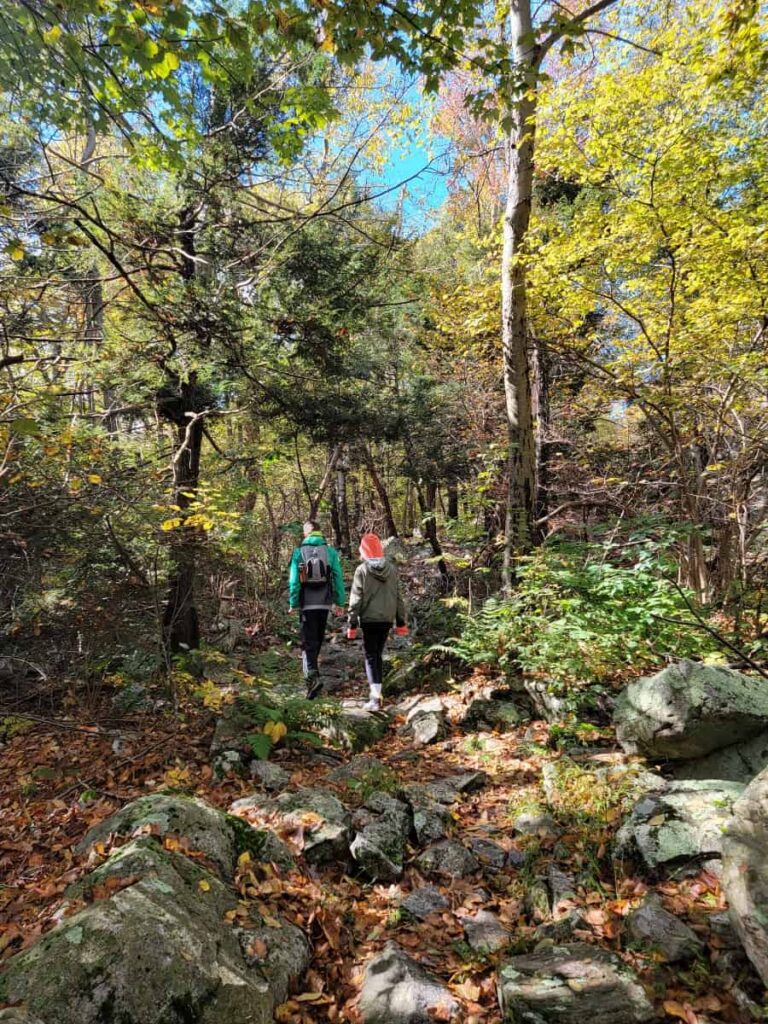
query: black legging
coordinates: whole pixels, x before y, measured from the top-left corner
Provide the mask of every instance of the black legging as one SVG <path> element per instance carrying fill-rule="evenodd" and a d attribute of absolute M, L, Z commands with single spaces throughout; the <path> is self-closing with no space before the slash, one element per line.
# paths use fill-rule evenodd
<path fill-rule="evenodd" d="M 381 685 L 383 677 L 383 652 L 390 629 L 392 624 L 385 622 L 362 622 L 366 675 L 370 685 Z"/>

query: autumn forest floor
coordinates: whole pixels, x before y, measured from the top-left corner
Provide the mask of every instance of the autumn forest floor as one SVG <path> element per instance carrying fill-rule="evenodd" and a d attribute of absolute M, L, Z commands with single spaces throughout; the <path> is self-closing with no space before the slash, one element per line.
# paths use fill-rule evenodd
<path fill-rule="evenodd" d="M 500 1021 L 494 977 L 502 956 L 532 949 L 542 938 L 541 927 L 578 909 L 582 918 L 571 937 L 616 951 L 638 971 L 664 1018 L 699 1021 L 749 1022 L 732 968 L 722 964 L 723 941 L 712 922 L 725 905 L 716 878 L 707 871 L 655 884 L 611 857 L 611 842 L 621 816 L 620 801 L 594 789 L 587 769 L 624 760 L 606 730 L 596 729 L 583 749 L 564 753 L 554 745 L 557 731 L 543 721 L 526 722 L 507 732 L 470 732 L 456 725 L 445 739 L 416 750 L 395 723 L 371 751 L 403 786 L 470 771 L 483 771 L 489 783 L 453 806 L 453 835 L 467 845 L 474 838 L 490 839 L 512 854 L 503 870 L 484 870 L 465 879 L 445 878 L 439 887 L 449 905 L 420 922 L 397 909 L 403 894 L 426 882 L 415 865 L 415 848 L 398 884 L 374 884 L 332 868 L 319 871 L 299 862 L 299 871 L 281 876 L 273 867 L 259 869 L 258 902 L 260 911 L 278 913 L 303 928 L 313 944 L 313 962 L 299 993 L 280 1008 L 277 1019 L 288 1021 L 355 1021 L 363 965 L 370 954 L 392 938 L 448 985 L 463 1005 L 467 1023 Z M 58 921 L 65 888 L 93 866 L 73 849 L 88 829 L 130 800 L 162 789 L 192 793 L 224 809 L 254 790 L 254 781 L 233 776 L 217 780 L 211 766 L 210 747 L 217 713 L 185 702 L 178 711 L 117 717 L 105 694 L 88 713 L 60 706 L 28 721 L 22 732 L 7 737 L 0 758 L 0 959 L 26 947 Z M 703 940 L 705 953 L 684 968 L 668 966 L 649 949 L 633 948 L 624 929 L 625 916 L 651 887 L 658 891 L 666 907 L 687 922 Z M 541 791 L 542 767 L 550 761 L 569 765 L 562 788 L 549 805 L 561 835 L 519 835 L 511 823 L 522 811 L 546 805 Z M 332 787 L 350 807 L 363 797 L 325 777 L 335 764 L 332 754 L 324 765 L 301 748 L 278 748 L 273 759 L 290 772 L 292 784 Z M 464 940 L 463 917 L 481 908 L 491 910 L 510 931 L 510 950 L 494 955 L 474 953 Z M 541 895 L 543 882 L 554 867 L 575 883 L 554 910 Z M 449 720 L 456 721 L 472 690 L 472 683 L 447 689 L 442 694 Z M 362 675 L 333 692 L 333 697 L 361 697 Z"/>

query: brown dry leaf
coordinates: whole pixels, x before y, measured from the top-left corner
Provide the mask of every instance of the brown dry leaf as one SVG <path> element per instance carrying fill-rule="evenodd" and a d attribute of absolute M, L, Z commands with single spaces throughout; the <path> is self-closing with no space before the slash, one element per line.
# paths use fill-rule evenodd
<path fill-rule="evenodd" d="M 454 987 L 454 992 L 458 995 L 470 1002 L 477 1002 L 480 997 L 481 991 L 480 986 L 475 984 L 469 979 Z"/>
<path fill-rule="evenodd" d="M 687 1003 L 683 1004 L 675 1000 L 665 1000 L 663 1004 L 664 1011 L 668 1015 L 682 1020 L 689 1024 L 698 1024 L 698 1019 L 693 1011 L 692 1007 Z"/>
<path fill-rule="evenodd" d="M 266 942 L 261 938 L 256 937 L 248 944 L 247 951 L 248 955 L 260 959 L 265 959 L 268 953 L 268 948 Z"/>

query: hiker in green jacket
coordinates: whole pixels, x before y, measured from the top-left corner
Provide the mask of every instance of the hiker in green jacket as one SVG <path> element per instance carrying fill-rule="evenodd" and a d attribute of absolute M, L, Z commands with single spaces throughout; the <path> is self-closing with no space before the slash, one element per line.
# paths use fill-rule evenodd
<path fill-rule="evenodd" d="M 383 547 L 377 535 L 369 533 L 362 537 L 360 547 L 362 562 L 355 571 L 350 597 L 347 638 L 356 639 L 358 622 L 362 625 L 365 656 L 365 666 L 371 697 L 365 706 L 366 710 L 376 711 L 381 709 L 383 670 L 383 652 L 392 623 L 396 623 L 396 633 L 403 635 L 407 633 L 405 606 L 396 566 L 385 558 Z"/>
<path fill-rule="evenodd" d="M 337 551 L 328 544 L 317 523 L 313 520 L 308 520 L 303 525 L 304 538 L 301 545 L 293 550 L 289 572 L 289 610 L 291 614 L 300 611 L 300 636 L 303 671 L 307 689 L 307 697 L 312 700 L 320 694 L 323 685 L 319 675 L 318 658 L 324 639 L 329 611 L 333 608 L 335 614 L 342 615 L 346 597 L 341 565 Z"/>

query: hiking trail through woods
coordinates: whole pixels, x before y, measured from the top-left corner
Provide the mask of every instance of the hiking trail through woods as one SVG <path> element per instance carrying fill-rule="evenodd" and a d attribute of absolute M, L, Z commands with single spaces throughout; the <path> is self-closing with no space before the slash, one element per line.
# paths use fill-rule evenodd
<path fill-rule="evenodd" d="M 588 726 L 578 738 L 538 716 L 522 692 L 476 670 L 460 683 L 442 677 L 417 691 L 390 695 L 383 713 L 368 713 L 360 641 L 348 642 L 334 628 L 320 660 L 333 709 L 320 746 L 276 744 L 269 761 L 248 754 L 249 725 L 240 718 L 253 660 L 286 670 L 288 685 L 300 691 L 297 658 L 281 647 L 238 655 L 221 668 L 217 711 L 185 706 L 183 714 L 115 714 L 69 719 L 64 730 L 42 713 L 5 739 L 0 768 L 0 809 L 4 826 L 0 849 L 0 948 L 11 978 L 1 999 L 30 1004 L 30 1019 L 68 1021 L 66 1007 L 48 1018 L 14 974 L 12 957 L 81 914 L 85 930 L 103 901 L 116 901 L 143 884 L 147 851 L 127 844 L 152 840 L 175 859 L 189 859 L 199 872 L 175 902 L 185 906 L 214 893 L 224 909 L 210 921 L 240 938 L 237 973 L 260 968 L 271 987 L 258 1020 L 402 1022 L 463 1020 L 468 1024 L 503 1020 L 632 1022 L 663 1014 L 689 1022 L 750 1021 L 755 982 L 726 916 L 716 867 L 711 860 L 671 876 L 636 871 L 632 857 L 617 853 L 616 833 L 631 808 L 658 785 L 659 776 L 617 749 L 611 728 Z M 188 996 L 191 1017 L 165 1009 L 158 1020 L 241 1020 L 231 1008 L 216 1017 L 221 980 Z M 258 846 L 210 839 L 218 827 L 198 801 L 232 813 L 256 830 Z M 192 973 L 183 983 L 193 992 L 199 952 L 190 922 L 189 948 L 176 949 L 167 979 L 177 979 L 177 965 Z M 408 678 L 407 643 L 398 637 L 389 646 L 405 667 L 390 676 Z M 122 849 L 131 869 L 109 867 Z M 162 868 L 153 862 L 151 877 L 165 878 Z M 153 974 L 142 982 L 152 994 Z"/>

